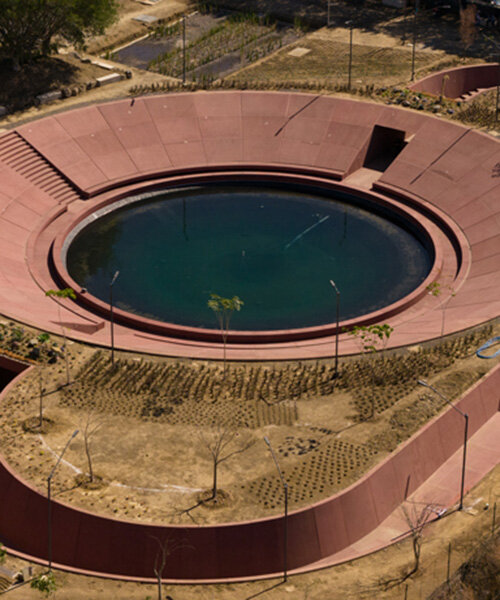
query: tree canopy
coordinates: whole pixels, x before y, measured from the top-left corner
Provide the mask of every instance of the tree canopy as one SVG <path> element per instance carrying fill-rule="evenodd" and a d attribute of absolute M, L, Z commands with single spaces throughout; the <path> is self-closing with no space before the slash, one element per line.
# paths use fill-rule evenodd
<path fill-rule="evenodd" d="M 117 14 L 116 0 L 0 0 L 0 53 L 2 57 L 11 60 L 15 69 L 42 56 L 46 56 L 57 48 L 57 40 L 63 39 L 78 46 L 82 46 L 86 35 L 103 33 L 106 27 L 112 23 Z"/>

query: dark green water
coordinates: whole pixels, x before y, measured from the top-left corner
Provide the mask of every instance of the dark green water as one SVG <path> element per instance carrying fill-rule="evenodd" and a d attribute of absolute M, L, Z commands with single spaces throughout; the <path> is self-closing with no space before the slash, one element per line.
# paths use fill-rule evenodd
<path fill-rule="evenodd" d="M 207 305 L 211 292 L 226 297 L 239 296 L 244 302 L 242 309 L 231 318 L 231 329 L 248 330 L 285 329 L 315 326 L 335 321 L 335 294 L 328 280 L 334 279 L 341 293 L 341 320 L 352 318 L 383 307 L 407 295 L 425 279 L 431 268 L 431 258 L 421 242 L 403 226 L 352 203 L 353 199 L 343 195 L 318 195 L 318 191 L 228 184 L 192 188 L 168 193 L 116 210 L 90 224 L 76 236 L 67 253 L 67 268 L 73 279 L 95 296 L 108 303 L 110 282 L 116 270 L 120 271 L 113 293 L 117 307 L 147 317 L 188 326 L 217 328 L 215 316 Z"/>

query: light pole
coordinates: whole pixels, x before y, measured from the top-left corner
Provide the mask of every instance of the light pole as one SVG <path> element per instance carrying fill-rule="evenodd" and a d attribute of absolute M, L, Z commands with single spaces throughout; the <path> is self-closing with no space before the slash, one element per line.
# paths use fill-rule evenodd
<path fill-rule="evenodd" d="M 416 43 L 416 36 L 417 38 L 416 24 L 418 8 L 419 1 L 415 0 L 414 14 L 413 23 L 413 32 L 412 55 L 411 77 L 411 81 L 413 81 L 415 76 L 415 65 Z"/>
<path fill-rule="evenodd" d="M 463 416 L 465 421 L 464 430 L 463 456 L 462 465 L 461 483 L 460 500 L 458 510 L 462 510 L 463 506 L 464 487 L 465 479 L 466 457 L 467 448 L 468 430 L 468 415 L 456 407 L 453 403 L 434 387 L 426 382 L 422 380 L 418 380 L 418 384 L 419 384 L 430 389 L 460 414 Z"/>
<path fill-rule="evenodd" d="M 111 343 L 111 359 L 112 365 L 114 368 L 114 326 L 113 303 L 113 287 L 119 275 L 119 271 L 117 270 L 114 275 L 111 281 L 109 286 L 110 294 L 110 321 Z"/>
<path fill-rule="evenodd" d="M 498 121 L 498 117 L 500 108 L 500 82 L 496 87 L 496 99 L 495 118 L 495 123 L 499 122 Z"/>
<path fill-rule="evenodd" d="M 338 376 L 338 354 L 339 332 L 339 322 L 340 300 L 340 293 L 338 288 L 333 280 L 329 280 L 331 285 L 335 291 L 336 295 L 336 325 L 335 348 L 335 378 L 339 377 Z"/>
<path fill-rule="evenodd" d="M 286 582 L 287 580 L 287 575 L 288 563 L 287 559 L 288 533 L 288 485 L 284 478 L 277 459 L 268 437 L 264 437 L 265 442 L 269 448 L 277 469 L 280 478 L 283 486 L 284 492 L 284 546 L 283 550 L 284 552 L 284 556 L 283 581 Z"/>
<path fill-rule="evenodd" d="M 47 488 L 48 510 L 48 569 L 50 573 L 52 569 L 52 521 L 51 498 L 51 482 L 55 472 L 63 456 L 71 442 L 76 436 L 79 432 L 79 430 L 75 430 L 67 442 L 56 463 L 52 470 L 47 478 Z"/>
<path fill-rule="evenodd" d="M 352 89 L 351 88 L 352 70 L 352 61 L 353 39 L 353 21 L 348 21 L 344 24 L 349 25 L 350 29 L 349 53 L 348 78 L 348 90 Z"/>
<path fill-rule="evenodd" d="M 183 15 L 182 20 L 182 38 L 183 60 L 183 77 L 182 81 L 184 85 L 186 82 L 186 19 L 185 15 Z"/>

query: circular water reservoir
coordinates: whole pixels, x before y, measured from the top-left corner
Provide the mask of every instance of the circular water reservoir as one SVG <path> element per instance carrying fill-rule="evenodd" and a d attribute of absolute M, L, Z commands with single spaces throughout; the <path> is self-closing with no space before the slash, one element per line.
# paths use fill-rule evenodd
<path fill-rule="evenodd" d="M 230 330 L 284 330 L 319 326 L 335 321 L 335 294 L 329 282 L 333 279 L 341 293 L 340 320 L 351 319 L 382 308 L 403 298 L 423 282 L 432 267 L 433 255 L 423 234 L 405 218 L 350 195 L 316 188 L 268 184 L 264 186 L 229 183 L 176 189 L 130 202 L 97 218 L 87 219 L 70 243 L 65 258 L 67 270 L 73 279 L 90 293 L 105 302 L 109 301 L 110 282 L 118 269 L 119 276 L 113 287 L 114 305 L 122 310 L 152 319 L 184 326 L 217 329 L 216 316 L 207 305 L 212 293 L 225 297 L 238 296 L 244 303 L 240 311 L 232 314 Z"/>

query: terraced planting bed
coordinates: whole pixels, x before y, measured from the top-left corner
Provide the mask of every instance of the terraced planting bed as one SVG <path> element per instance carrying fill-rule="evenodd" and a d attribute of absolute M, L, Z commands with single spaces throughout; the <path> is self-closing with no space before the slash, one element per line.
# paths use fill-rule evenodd
<path fill-rule="evenodd" d="M 417 347 L 389 356 L 343 359 L 338 380 L 334 380 L 334 362 L 228 364 L 225 378 L 222 365 L 212 362 L 171 360 L 120 353 L 113 368 L 109 353 L 74 343 L 71 348 L 71 385 L 64 385 L 65 367 L 61 361 L 32 370 L 13 388 L 3 404 L 0 420 L 0 443 L 11 466 L 41 490 L 54 463 L 54 453 L 60 452 L 73 430 L 81 430 L 65 456 L 69 464 L 61 465 L 53 485 L 58 500 L 117 517 L 164 523 L 211 523 L 256 518 L 279 513 L 282 507 L 282 488 L 263 437 L 269 436 L 289 484 L 291 509 L 301 508 L 346 487 L 405 440 L 446 405 L 438 398 L 416 385 L 417 378 L 429 379 L 447 398 L 456 398 L 499 361 L 477 359 L 473 350 L 498 331 L 498 326 L 486 327 L 427 348 Z M 248 448 L 220 466 L 218 488 L 224 491 L 224 502 L 214 511 L 199 503 L 200 495 L 212 485 L 212 465 L 205 441 L 223 427 L 235 434 L 232 449 Z M 90 441 L 94 469 L 104 482 L 95 489 L 87 489 L 76 476 L 88 471 L 82 433 L 89 422 L 99 428 Z M 44 431 L 26 430 L 25 423 L 39 411 L 40 381 L 43 381 Z"/>
<path fill-rule="evenodd" d="M 248 14 L 218 12 L 214 13 L 206 12 L 193 14 L 187 18 L 185 30 L 186 52 L 184 58 L 183 45 L 183 25 L 181 20 L 171 24 L 157 26 L 149 37 L 117 51 L 112 55 L 113 59 L 123 63 L 173 77 L 182 77 L 185 62 L 187 78 L 192 79 L 214 79 L 228 74 L 245 66 L 298 39 L 302 33 L 287 24 L 274 22 L 266 18 Z"/>

